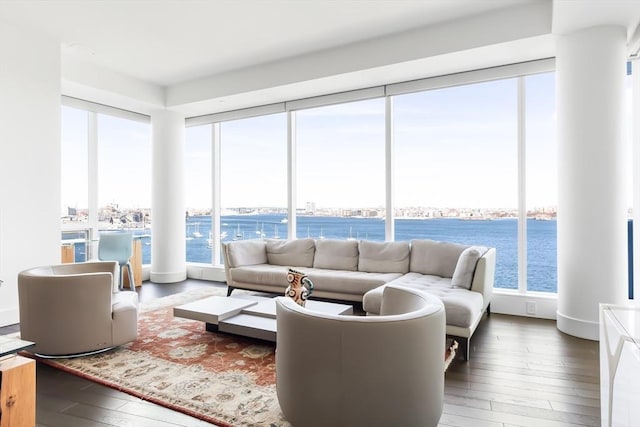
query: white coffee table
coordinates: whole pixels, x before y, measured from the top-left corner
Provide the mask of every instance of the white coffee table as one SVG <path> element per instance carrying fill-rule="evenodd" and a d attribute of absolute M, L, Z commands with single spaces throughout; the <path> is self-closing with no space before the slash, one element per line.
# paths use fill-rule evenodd
<path fill-rule="evenodd" d="M 276 342 L 276 305 L 275 298 L 255 297 L 243 298 L 214 296 L 173 308 L 175 317 L 204 321 L 207 331 L 218 331 Z M 352 305 L 320 301 L 308 300 L 305 308 L 316 311 L 333 314 L 354 314 Z"/>

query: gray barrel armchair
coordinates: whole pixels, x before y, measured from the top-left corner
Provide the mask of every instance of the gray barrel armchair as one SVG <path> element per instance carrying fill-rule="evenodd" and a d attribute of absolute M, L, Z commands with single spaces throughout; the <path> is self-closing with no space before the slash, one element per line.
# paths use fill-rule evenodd
<path fill-rule="evenodd" d="M 418 290 L 389 286 L 384 289 L 380 316 L 348 316 L 319 313 L 299 306 L 287 297 L 279 297 L 276 302 L 277 314 L 276 381 L 277 396 L 284 416 L 294 427 L 335 426 L 352 427 L 400 426 L 407 427 L 431 427 L 437 425 L 442 413 L 444 391 L 445 318 L 444 306 L 439 299 Z"/>
<path fill-rule="evenodd" d="M 64 356 L 84 354 L 108 349 L 133 341 L 137 338 L 138 303 L 137 293 L 128 291 L 117 292 L 118 263 L 113 261 L 97 261 L 36 267 L 19 273 L 18 280 L 20 331 L 21 338 L 36 343 L 29 351 L 44 356 Z"/>

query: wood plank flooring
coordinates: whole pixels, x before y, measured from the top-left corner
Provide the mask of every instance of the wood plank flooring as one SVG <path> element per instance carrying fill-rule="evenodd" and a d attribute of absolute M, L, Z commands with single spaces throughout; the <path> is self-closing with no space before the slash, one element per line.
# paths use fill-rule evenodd
<path fill-rule="evenodd" d="M 471 360 L 466 362 L 459 358 L 454 361 L 446 374 L 444 411 L 440 422 L 440 426 L 499 427 L 525 426 L 538 427 L 575 426 L 600 426 L 598 343 L 569 336 L 558 331 L 553 321 L 492 314 L 483 320 L 471 341 Z M 40 364 L 37 365 L 37 427 L 142 426 L 165 427 L 210 425 L 193 418 Z M 141 301 L 147 301 L 154 298 L 203 286 L 225 286 L 221 283 L 191 280 L 176 284 L 155 284 L 146 282 L 138 290 Z M 13 332 L 18 326 L 0 328 L 0 334 Z"/>

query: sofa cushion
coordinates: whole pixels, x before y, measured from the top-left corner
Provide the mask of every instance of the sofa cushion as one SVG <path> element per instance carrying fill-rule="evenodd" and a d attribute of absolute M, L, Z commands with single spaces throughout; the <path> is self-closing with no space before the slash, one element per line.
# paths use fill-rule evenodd
<path fill-rule="evenodd" d="M 430 275 L 435 275 L 445 277 L 452 278 L 454 272 L 459 258 L 462 253 L 468 246 L 454 243 L 437 241 L 427 239 L 411 240 L 410 271 Z"/>
<path fill-rule="evenodd" d="M 314 268 L 320 268 L 336 270 L 358 271 L 358 242 L 347 240 L 317 240 L 315 243 L 315 253 L 313 265 Z"/>
<path fill-rule="evenodd" d="M 452 288 L 470 289 L 477 262 L 487 250 L 487 248 L 476 246 L 471 246 L 464 250 L 458 259 L 455 270 L 452 277 L 451 284 Z"/>
<path fill-rule="evenodd" d="M 466 328 L 470 327 L 482 313 L 483 307 L 483 297 L 480 293 L 464 289 L 455 289 L 450 287 L 450 279 L 448 279 L 437 276 L 420 275 L 415 273 L 410 273 L 387 284 L 374 289 L 366 293 L 363 298 L 363 309 L 368 313 L 376 315 L 380 313 L 384 288 L 388 285 L 407 287 L 421 290 L 437 297 L 442 301 L 445 307 L 447 326 L 456 326 Z"/>
<path fill-rule="evenodd" d="M 413 272 L 409 272 L 394 280 L 387 283 L 396 286 L 403 286 L 422 289 L 441 288 L 447 289 L 451 288 L 451 279 L 433 275 L 425 275 Z M 383 293 L 385 286 L 381 286 L 366 293 L 363 298 L 363 308 L 367 313 L 380 314 L 380 309 Z"/>
<path fill-rule="evenodd" d="M 472 326 L 482 314 L 483 306 L 483 299 L 480 293 L 464 289 L 431 289 L 425 291 L 439 298 L 443 303 L 445 307 L 447 326 L 457 326 L 463 328 L 468 328 Z"/>
<path fill-rule="evenodd" d="M 404 273 L 408 272 L 409 266 L 409 254 L 410 250 L 408 242 L 376 242 L 363 240 L 359 242 L 359 255 L 358 270 L 361 271 L 381 273 Z"/>
<path fill-rule="evenodd" d="M 314 290 L 321 291 L 340 293 L 344 294 L 363 295 L 367 292 L 395 279 L 401 276 L 401 273 L 377 273 L 357 271 L 332 270 L 326 269 L 317 269 L 313 268 L 304 270 L 314 284 Z"/>
<path fill-rule="evenodd" d="M 264 286 L 281 286 L 283 293 L 288 285 L 287 277 L 288 267 L 279 265 L 259 264 L 233 268 L 229 271 L 233 282 L 248 283 Z"/>
<path fill-rule="evenodd" d="M 270 239 L 266 239 L 266 243 L 267 263 L 274 265 L 279 265 L 299 267 L 312 267 L 314 258 L 315 248 L 315 244 L 314 239 L 308 239 L 288 240 Z"/>
<path fill-rule="evenodd" d="M 226 243 L 227 251 L 227 256 L 230 268 L 244 265 L 263 264 L 267 262 L 266 242 L 263 240 L 245 240 L 240 241 L 234 241 Z"/>
<path fill-rule="evenodd" d="M 306 268 L 300 270 L 314 283 L 314 290 L 319 291 L 358 295 L 363 295 L 370 290 L 378 287 L 401 276 L 401 273 L 372 273 L 353 271 L 344 271 L 324 269 Z M 283 292 L 288 285 L 287 276 L 288 268 L 285 266 L 265 264 L 232 268 L 230 270 L 231 279 L 235 282 L 256 284 L 262 286 L 280 286 Z"/>

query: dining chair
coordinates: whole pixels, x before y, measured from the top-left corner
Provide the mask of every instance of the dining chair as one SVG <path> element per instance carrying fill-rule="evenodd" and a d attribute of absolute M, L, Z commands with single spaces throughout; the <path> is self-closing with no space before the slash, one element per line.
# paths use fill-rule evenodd
<path fill-rule="evenodd" d="M 120 276 L 118 284 L 118 289 L 122 290 L 124 282 L 124 268 L 126 267 L 128 273 L 128 277 L 131 290 L 135 290 L 135 286 L 132 266 L 130 259 L 133 253 L 132 247 L 133 241 L 133 232 L 106 232 L 100 234 L 98 246 L 98 259 L 102 261 L 117 261 L 120 267 Z"/>

